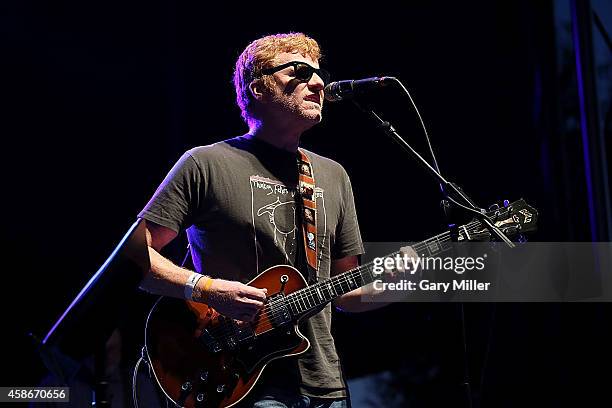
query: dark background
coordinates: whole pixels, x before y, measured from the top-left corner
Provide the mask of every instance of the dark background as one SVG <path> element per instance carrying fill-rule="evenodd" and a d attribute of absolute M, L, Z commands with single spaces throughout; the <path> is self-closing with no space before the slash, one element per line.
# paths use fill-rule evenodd
<path fill-rule="evenodd" d="M 482 207 L 503 199 L 524 198 L 540 211 L 539 232 L 530 238 L 537 241 L 591 241 L 581 137 L 577 127 L 579 113 L 572 44 L 561 41 L 571 37 L 557 14 L 567 2 L 533 1 L 460 3 L 435 1 L 401 7 L 389 2 L 347 7 L 318 3 L 279 3 L 211 5 L 179 2 L 18 2 L 2 6 L 2 122 L 3 158 L 2 163 L 3 333 L 1 385 L 35 385 L 45 373 L 26 334 L 42 335 L 111 252 L 182 151 L 244 133 L 230 78 L 236 57 L 252 39 L 275 32 L 302 31 L 318 40 L 326 57 L 322 63 L 336 80 L 384 75 L 397 76 L 411 92 L 427 125 L 444 175 L 460 184 Z M 397 304 L 376 312 L 336 316 L 336 332 L 347 374 L 350 378 L 393 369 L 393 380 L 380 385 L 381 389 L 404 394 L 413 406 L 434 406 L 450 403 L 467 407 L 463 379 L 467 361 L 475 406 L 554 406 L 603 400 L 609 402 L 610 312 L 608 304 L 465 304 L 467 350 L 464 354 L 459 304 Z M 444 230 L 438 185 L 349 103 L 326 106 L 323 123 L 304 135 L 303 146 L 343 163 L 351 177 L 364 241 L 419 241 Z M 380 112 L 427 158 L 423 135 L 407 98 L 395 89 L 385 89 L 378 99 Z M 149 296 L 140 293 L 135 304 L 125 308 L 125 366 L 135 362 Z M 179 242 L 167 251 L 177 259 L 183 248 Z M 599 11 L 608 17 L 609 7 Z"/>

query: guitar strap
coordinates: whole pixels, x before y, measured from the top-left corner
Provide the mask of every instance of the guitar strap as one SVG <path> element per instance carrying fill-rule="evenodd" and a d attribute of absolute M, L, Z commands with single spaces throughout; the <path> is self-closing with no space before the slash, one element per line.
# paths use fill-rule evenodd
<path fill-rule="evenodd" d="M 298 187 L 297 191 L 300 210 L 299 218 L 301 221 L 302 239 L 308 272 L 308 279 L 310 284 L 317 282 L 317 273 L 318 267 L 317 262 L 318 258 L 317 253 L 318 249 L 317 242 L 317 214 L 315 192 L 315 181 L 312 166 L 308 157 L 302 149 L 298 149 L 297 163 L 298 171 Z"/>

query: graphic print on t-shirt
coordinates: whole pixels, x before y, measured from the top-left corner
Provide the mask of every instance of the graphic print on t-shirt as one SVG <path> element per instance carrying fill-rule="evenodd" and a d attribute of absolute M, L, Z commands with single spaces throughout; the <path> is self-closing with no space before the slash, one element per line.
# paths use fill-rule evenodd
<path fill-rule="evenodd" d="M 258 252 L 258 248 L 265 251 L 267 242 L 272 238 L 274 244 L 282 253 L 287 264 L 293 264 L 297 253 L 297 234 L 301 231 L 297 224 L 296 213 L 295 188 L 291 188 L 279 181 L 259 176 L 250 176 L 252 223 L 254 234 L 257 265 L 257 271 L 261 272 L 260 258 L 262 254 Z M 318 205 L 322 204 L 321 208 L 323 217 L 319 220 L 324 223 L 326 219 L 324 202 L 322 189 L 316 188 L 315 196 L 317 200 L 321 200 Z M 317 229 L 321 230 L 320 227 L 326 228 L 326 225 L 320 225 Z M 319 244 L 324 245 L 325 239 Z"/>
<path fill-rule="evenodd" d="M 290 188 L 278 181 L 258 176 L 250 176 L 251 191 L 252 217 L 256 243 L 263 244 L 263 239 L 260 235 L 272 236 L 275 246 L 281 250 L 287 263 L 291 263 L 295 259 L 297 231 L 295 209 L 295 189 Z"/>

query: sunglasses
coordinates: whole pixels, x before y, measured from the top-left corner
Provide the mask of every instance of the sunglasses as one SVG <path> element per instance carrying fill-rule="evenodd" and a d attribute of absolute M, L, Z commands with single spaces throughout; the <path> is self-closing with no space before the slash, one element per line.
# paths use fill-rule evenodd
<path fill-rule="evenodd" d="M 315 72 L 322 80 L 326 86 L 330 81 L 330 73 L 324 69 L 320 69 L 315 68 L 308 64 L 304 62 L 298 61 L 292 61 L 287 63 L 274 67 L 261 70 L 261 75 L 270 75 L 285 68 L 289 67 L 293 67 L 294 71 L 293 76 L 298 80 L 302 82 L 309 82 Z"/>

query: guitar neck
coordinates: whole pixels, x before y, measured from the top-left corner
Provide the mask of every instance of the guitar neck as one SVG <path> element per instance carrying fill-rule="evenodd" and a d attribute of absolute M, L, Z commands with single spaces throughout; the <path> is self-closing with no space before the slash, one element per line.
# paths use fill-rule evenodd
<path fill-rule="evenodd" d="M 287 304 L 293 316 L 301 316 L 319 308 L 324 305 L 345 294 L 368 284 L 380 278 L 380 274 L 374 273 L 374 262 L 370 262 L 350 270 L 292 293 L 286 296 Z M 419 256 L 434 256 L 450 249 L 451 237 L 449 232 L 445 232 L 411 246 Z M 480 221 L 474 221 L 458 228 L 458 241 L 471 240 L 470 231 L 474 234 L 474 229 L 480 227 Z M 400 254 L 399 250 L 385 257 L 394 257 Z"/>

